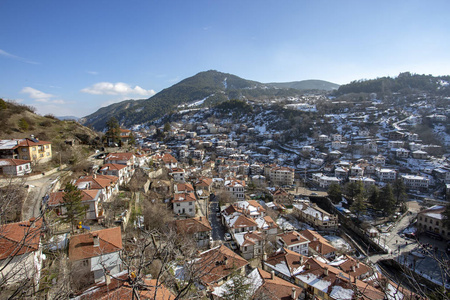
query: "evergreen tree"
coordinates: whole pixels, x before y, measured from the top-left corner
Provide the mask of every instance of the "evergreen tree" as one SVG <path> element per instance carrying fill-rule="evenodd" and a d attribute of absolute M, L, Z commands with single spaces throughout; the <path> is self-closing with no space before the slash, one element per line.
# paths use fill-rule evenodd
<path fill-rule="evenodd" d="M 342 199 L 342 192 L 341 188 L 339 184 L 331 184 L 328 189 L 328 196 L 331 200 L 335 204 L 340 202 Z"/>
<path fill-rule="evenodd" d="M 345 187 L 345 191 L 348 197 L 353 201 L 358 194 L 363 193 L 363 185 L 361 181 L 357 182 L 351 182 L 347 183 Z"/>
<path fill-rule="evenodd" d="M 381 210 L 382 208 L 382 203 L 380 197 L 380 193 L 379 189 L 375 186 L 372 187 L 369 198 L 369 202 L 373 207 L 373 208 L 377 210 Z"/>
<path fill-rule="evenodd" d="M 7 106 L 6 102 L 2 99 L 0 97 L 0 110 L 8 108 L 7 107 Z"/>
<path fill-rule="evenodd" d="M 64 190 L 63 205 L 66 210 L 65 214 L 62 218 L 62 222 L 71 224 L 72 234 L 74 231 L 74 226 L 76 222 L 82 219 L 86 209 L 87 209 L 87 206 L 83 205 L 81 200 L 82 198 L 82 194 L 81 190 L 78 190 L 77 187 L 70 183 L 67 183 Z"/>
<path fill-rule="evenodd" d="M 355 213 L 358 217 L 365 213 L 367 208 L 364 198 L 364 197 L 363 193 L 359 193 L 355 198 L 355 199 L 351 207 L 350 206 L 351 211 Z"/>
<path fill-rule="evenodd" d="M 392 186 L 393 194 L 396 200 L 396 204 L 398 205 L 402 202 L 403 202 L 407 199 L 406 188 L 402 179 L 400 178 L 399 178 L 394 181 Z"/>
<path fill-rule="evenodd" d="M 129 138 L 128 144 L 131 145 L 135 145 L 136 143 L 136 141 L 133 133 L 131 131 Z"/>
<path fill-rule="evenodd" d="M 19 125 L 18 123 L 19 129 L 21 129 L 23 131 L 27 131 L 29 129 L 29 125 L 27 121 L 23 118 L 22 117 L 19 121 Z"/>
<path fill-rule="evenodd" d="M 120 126 L 116 118 L 113 117 L 106 122 L 107 130 L 105 134 L 106 140 L 107 145 L 110 145 L 119 144 L 121 139 L 120 138 Z"/>
<path fill-rule="evenodd" d="M 449 231 L 450 229 L 450 204 L 447 204 L 446 207 L 445 211 L 442 213 L 443 217 L 443 222 L 445 226 Z"/>
<path fill-rule="evenodd" d="M 382 210 L 386 216 L 390 216 L 395 212 L 395 208 L 396 200 L 395 200 L 391 185 L 387 184 L 386 186 L 382 188 L 380 197 L 381 201 Z"/>
<path fill-rule="evenodd" d="M 171 130 L 171 126 L 170 123 L 165 123 L 164 127 L 163 131 L 164 129 L 164 132 L 168 132 Z"/>
<path fill-rule="evenodd" d="M 228 283 L 225 284 L 227 292 L 223 295 L 222 294 L 222 299 L 229 300 L 246 300 L 251 298 L 250 291 L 251 284 L 247 278 L 239 274 L 235 274 Z"/>

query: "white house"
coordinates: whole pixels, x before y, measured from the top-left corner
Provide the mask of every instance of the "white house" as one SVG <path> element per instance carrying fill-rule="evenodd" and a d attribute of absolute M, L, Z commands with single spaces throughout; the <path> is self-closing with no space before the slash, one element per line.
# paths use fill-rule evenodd
<path fill-rule="evenodd" d="M 120 256 L 120 254 L 123 248 L 121 231 L 120 227 L 115 227 L 72 236 L 69 241 L 69 259 L 73 264 L 73 268 L 78 273 L 77 275 L 87 278 L 91 282 L 98 282 L 104 280 L 106 271 L 110 276 L 117 274 L 122 271 L 122 262 Z"/>
<path fill-rule="evenodd" d="M 195 203 L 196 199 L 194 193 L 190 192 L 192 193 L 182 193 L 174 194 L 173 201 L 172 199 L 173 209 L 174 213 L 180 215 L 186 215 L 192 217 L 194 217 L 196 213 L 195 207 Z"/>
<path fill-rule="evenodd" d="M 392 169 L 382 168 L 377 168 L 375 172 L 377 177 L 378 177 L 381 182 L 391 182 L 395 180 L 397 176 L 397 172 L 396 171 Z"/>
<path fill-rule="evenodd" d="M 22 176 L 31 172 L 32 171 L 31 166 L 31 161 L 29 160 L 15 159 L 0 159 L 0 174 L 18 176 Z"/>
<path fill-rule="evenodd" d="M 299 233 L 295 231 L 291 231 L 291 232 L 282 233 L 277 235 L 277 246 L 286 248 L 289 250 L 293 251 L 302 255 L 308 255 L 308 248 L 310 241 L 302 235 Z"/>
<path fill-rule="evenodd" d="M 41 239 L 42 219 L 38 219 L 32 218 L 31 220 L 0 225 L 0 275 L 6 286 L 20 283 L 31 280 L 34 284 L 38 286 L 42 264 L 42 254 Z"/>
<path fill-rule="evenodd" d="M 429 183 L 430 180 L 427 178 L 422 176 L 412 175 L 401 175 L 401 179 L 402 178 L 405 185 L 407 187 L 414 189 L 428 189 Z"/>

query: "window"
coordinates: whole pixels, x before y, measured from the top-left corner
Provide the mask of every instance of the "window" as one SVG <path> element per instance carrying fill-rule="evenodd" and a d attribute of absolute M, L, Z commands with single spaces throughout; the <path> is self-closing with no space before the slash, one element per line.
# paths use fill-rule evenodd
<path fill-rule="evenodd" d="M 189 202 L 190 207 L 192 204 L 192 202 Z"/>
<path fill-rule="evenodd" d="M 192 212 L 194 210 L 191 208 L 190 207 L 189 212 Z"/>
<path fill-rule="evenodd" d="M 20 149 L 23 151 L 21 152 L 27 152 L 27 149 L 25 148 Z"/>
<path fill-rule="evenodd" d="M 177 203 L 176 206 L 179 207 L 180 205 L 181 204 Z"/>
<path fill-rule="evenodd" d="M 247 251 L 247 246 L 245 246 L 244 249 L 244 251 Z"/>
<path fill-rule="evenodd" d="M 45 145 L 45 148 L 48 149 L 49 149 L 49 145 Z"/>
<path fill-rule="evenodd" d="M 50 156 L 50 154 L 51 153 L 47 152 L 47 156 Z"/>

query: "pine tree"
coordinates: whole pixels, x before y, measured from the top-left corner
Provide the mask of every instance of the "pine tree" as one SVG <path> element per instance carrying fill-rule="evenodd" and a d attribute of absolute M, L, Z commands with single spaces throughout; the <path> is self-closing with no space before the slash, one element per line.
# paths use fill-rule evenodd
<path fill-rule="evenodd" d="M 350 209 L 355 213 L 358 217 L 366 212 L 367 207 L 365 202 L 363 193 L 359 193 L 355 198 L 355 199 Z"/>
<path fill-rule="evenodd" d="M 327 192 L 328 192 L 328 196 L 334 204 L 335 203 L 339 203 L 342 199 L 342 193 L 341 188 L 339 184 L 331 184 Z"/>
<path fill-rule="evenodd" d="M 105 134 L 106 139 L 106 143 L 109 145 L 119 144 L 121 139 L 120 138 L 120 126 L 116 118 L 113 117 L 106 122 L 107 130 Z"/>
<path fill-rule="evenodd" d="M 395 211 L 395 206 L 396 202 L 394 196 L 391 185 L 387 184 L 384 188 L 383 186 L 380 196 L 382 208 L 383 211 L 386 216 L 391 216 Z"/>
<path fill-rule="evenodd" d="M 82 204 L 82 194 L 81 190 L 78 190 L 77 187 L 70 183 L 67 183 L 64 190 L 63 205 L 66 210 L 65 214 L 62 218 L 62 222 L 71 224 L 72 234 L 74 231 L 74 226 L 76 222 L 82 219 L 84 214 L 87 207 Z"/>
<path fill-rule="evenodd" d="M 228 283 L 225 284 L 227 292 L 223 295 L 222 294 L 222 299 L 229 300 L 245 300 L 251 298 L 250 291 L 251 284 L 246 277 L 243 276 L 239 274 L 235 274 Z"/>
<path fill-rule="evenodd" d="M 380 197 L 380 193 L 379 189 L 375 186 L 374 185 L 370 193 L 370 195 L 368 200 L 371 205 L 372 205 L 374 209 L 379 210 L 383 209 L 382 208 L 382 203 Z"/>
<path fill-rule="evenodd" d="M 393 194 L 396 200 L 396 204 L 399 205 L 400 203 L 405 201 L 407 197 L 406 190 L 406 188 L 402 179 L 399 178 L 394 181 L 392 186 L 393 192 Z"/>
<path fill-rule="evenodd" d="M 19 129 L 21 129 L 23 131 L 27 131 L 29 129 L 29 125 L 27 121 L 23 118 L 22 117 L 19 121 L 19 125 L 18 123 Z"/>

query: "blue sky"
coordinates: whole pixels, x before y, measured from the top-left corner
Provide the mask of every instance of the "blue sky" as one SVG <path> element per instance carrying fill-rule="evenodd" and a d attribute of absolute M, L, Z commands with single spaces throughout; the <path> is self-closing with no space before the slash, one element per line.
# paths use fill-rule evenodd
<path fill-rule="evenodd" d="M 67 1 L 1 0 L 0 5 L 0 97 L 33 106 L 42 114 L 85 116 L 106 105 L 126 99 L 144 99 L 196 73 L 212 69 L 236 75 L 243 78 L 263 82 L 281 82 L 311 79 L 320 79 L 342 84 L 355 80 L 397 75 L 405 71 L 422 74 L 450 75 L 450 1 L 383 1 L 310 0 L 282 1 L 237 1 L 231 0 L 191 1 L 89 0 Z"/>

